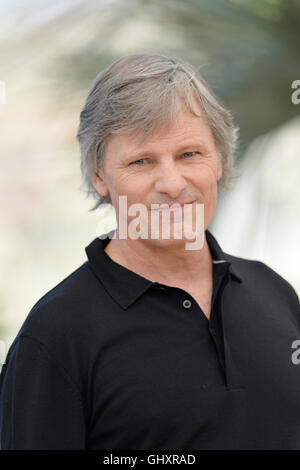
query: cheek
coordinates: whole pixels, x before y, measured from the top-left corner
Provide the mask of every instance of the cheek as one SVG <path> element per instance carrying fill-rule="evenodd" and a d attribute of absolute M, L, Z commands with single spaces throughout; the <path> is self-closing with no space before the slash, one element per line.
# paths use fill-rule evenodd
<path fill-rule="evenodd" d="M 107 184 L 109 188 L 111 194 L 116 198 L 120 195 L 127 195 L 131 187 L 129 183 L 129 179 L 127 175 L 121 172 L 118 172 L 118 170 L 113 170 L 110 174 L 107 179 Z"/>
<path fill-rule="evenodd" d="M 147 193 L 151 187 L 152 179 L 150 175 L 142 174 L 137 174 L 135 175 L 128 175 L 122 179 L 120 187 L 123 189 L 124 193 L 128 195 L 128 198 L 135 200 L 143 198 Z"/>
<path fill-rule="evenodd" d="M 210 195 L 213 196 L 217 189 L 217 168 L 212 166 L 204 165 L 194 176 L 195 186 L 199 188 L 202 193 L 204 197 L 209 199 Z M 198 176 L 195 178 L 196 174 Z"/>
<path fill-rule="evenodd" d="M 122 174 L 118 175 L 115 172 L 114 178 L 110 179 L 111 192 L 111 196 L 113 201 L 116 208 L 119 206 L 119 196 L 127 196 L 127 204 L 128 208 L 131 204 L 140 203 L 145 203 L 149 197 L 149 192 L 151 185 L 151 179 L 145 175 Z"/>
<path fill-rule="evenodd" d="M 211 222 L 216 208 L 218 194 L 216 177 L 214 176 L 212 172 L 207 172 L 205 176 L 204 173 L 202 178 L 198 187 L 200 189 L 202 197 L 202 202 L 204 205 L 204 224 L 206 229 Z"/>

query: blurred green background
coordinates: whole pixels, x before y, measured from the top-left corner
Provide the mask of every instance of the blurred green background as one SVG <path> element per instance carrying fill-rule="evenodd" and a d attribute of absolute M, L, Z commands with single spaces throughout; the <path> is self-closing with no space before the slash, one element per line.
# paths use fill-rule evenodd
<path fill-rule="evenodd" d="M 221 194 L 217 212 L 211 228 L 223 248 L 233 254 L 264 261 L 287 279 L 300 293 L 299 248 L 300 169 L 299 164 L 300 106 L 292 103 L 292 82 L 300 78 L 299 41 L 300 21 L 300 1 L 292 0 L 184 0 L 114 1 L 38 0 L 0 1 L 1 17 L 0 32 L 1 82 L 5 87 L 5 102 L 0 103 L 1 147 L 1 195 L 0 200 L 2 220 L 0 239 L 0 338 L 9 346 L 31 308 L 38 299 L 86 260 L 84 249 L 99 231 L 99 215 L 89 212 L 93 202 L 80 190 L 79 150 L 75 136 L 79 122 L 79 115 L 94 77 L 101 69 L 120 57 L 129 53 L 151 51 L 175 55 L 197 66 L 215 92 L 232 111 L 235 122 L 240 126 L 240 144 L 238 156 L 239 178 L 227 193 Z"/>

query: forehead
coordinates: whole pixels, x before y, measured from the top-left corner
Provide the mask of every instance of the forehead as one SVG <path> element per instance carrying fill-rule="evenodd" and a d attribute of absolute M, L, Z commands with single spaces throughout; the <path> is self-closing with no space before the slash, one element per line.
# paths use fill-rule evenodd
<path fill-rule="evenodd" d="M 176 150 L 178 146 L 186 144 L 196 145 L 197 143 L 209 147 L 214 146 L 214 141 L 212 133 L 202 110 L 198 107 L 196 116 L 187 110 L 182 111 L 178 114 L 173 122 L 163 125 L 159 124 L 151 134 L 146 137 L 144 131 L 142 130 L 134 134 L 122 133 L 110 135 L 108 139 L 106 149 L 108 154 L 118 154 L 121 158 L 125 158 L 134 152 L 143 150 L 155 153 L 165 147 L 169 150 Z"/>

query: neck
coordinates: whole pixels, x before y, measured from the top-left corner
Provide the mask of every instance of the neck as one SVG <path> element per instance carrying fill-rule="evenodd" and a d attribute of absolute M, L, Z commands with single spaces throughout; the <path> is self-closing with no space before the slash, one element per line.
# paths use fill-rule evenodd
<path fill-rule="evenodd" d="M 110 241 L 106 247 L 105 251 L 111 259 L 145 278 L 168 285 L 182 285 L 193 282 L 193 280 L 201 281 L 212 277 L 212 257 L 205 235 L 203 247 L 199 250 L 185 250 L 185 243 L 178 244 L 176 243 L 163 246 L 151 243 L 147 240 L 140 239 L 136 240 L 115 238 Z"/>

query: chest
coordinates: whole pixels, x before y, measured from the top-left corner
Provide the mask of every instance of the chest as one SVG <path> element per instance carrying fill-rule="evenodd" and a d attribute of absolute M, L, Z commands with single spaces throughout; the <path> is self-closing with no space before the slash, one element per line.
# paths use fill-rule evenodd
<path fill-rule="evenodd" d="M 290 312 L 284 302 L 279 306 L 279 299 L 271 306 L 265 305 L 247 291 L 240 296 L 235 295 L 234 286 L 223 290 L 221 302 L 213 305 L 212 320 L 221 313 L 224 321 L 225 349 L 225 369 L 221 365 L 215 341 L 208 327 L 208 323 L 195 303 L 187 310 L 183 304 L 188 292 L 199 305 L 204 299 L 203 293 L 185 286 L 184 290 L 178 289 L 157 289 L 147 294 L 130 309 L 124 310 L 118 315 L 112 312 L 101 319 L 101 325 L 93 330 L 97 337 L 98 348 L 89 375 L 88 388 L 89 426 L 88 447 L 96 449 L 192 449 L 261 447 L 281 443 L 299 448 L 299 442 L 291 442 L 291 436 L 299 436 L 299 418 L 300 408 L 298 367 L 291 360 L 291 343 L 300 333 L 293 321 L 289 321 Z"/>
<path fill-rule="evenodd" d="M 191 293 L 192 296 L 195 300 L 206 317 L 208 319 L 210 318 L 211 308 L 211 294 L 203 293 L 197 294 L 199 293 Z"/>

